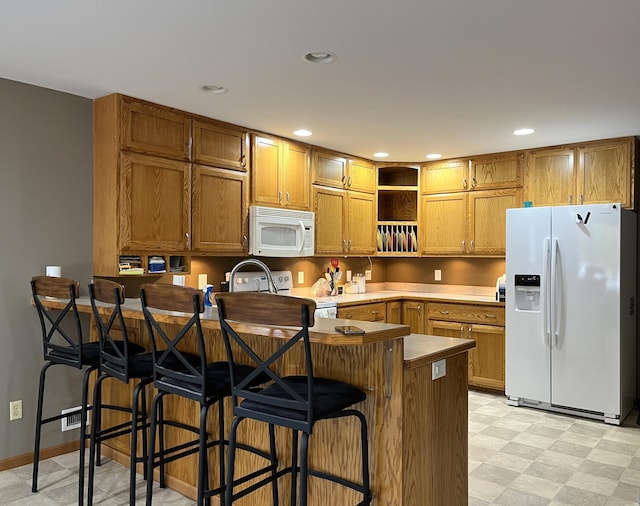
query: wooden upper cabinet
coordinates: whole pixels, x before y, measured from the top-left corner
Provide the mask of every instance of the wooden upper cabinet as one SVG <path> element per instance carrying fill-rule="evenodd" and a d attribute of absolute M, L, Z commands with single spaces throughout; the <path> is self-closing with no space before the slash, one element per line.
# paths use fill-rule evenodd
<path fill-rule="evenodd" d="M 191 128 L 191 117 L 185 113 L 143 101 L 122 96 L 115 96 L 120 98 L 121 117 L 120 130 L 122 149 L 179 160 L 190 160 Z"/>
<path fill-rule="evenodd" d="M 421 197 L 421 219 L 420 223 L 421 231 L 420 249 L 422 254 L 430 255 L 455 254 L 465 254 L 467 250 L 467 193 L 452 193 L 439 195 L 427 195 Z"/>
<path fill-rule="evenodd" d="M 252 167 L 252 201 L 256 204 L 278 207 L 287 207 L 304 210 L 309 210 L 309 195 L 310 191 L 309 178 L 309 149 L 305 146 L 269 136 L 254 135 L 252 145 L 253 162 Z"/>
<path fill-rule="evenodd" d="M 313 185 L 313 210 L 315 214 L 315 251 L 316 255 L 330 254 L 343 254 L 346 249 L 346 241 L 343 243 L 345 232 L 345 214 L 347 210 L 347 192 L 343 190 L 332 189 Z"/>
<path fill-rule="evenodd" d="M 376 250 L 376 200 L 375 195 L 365 193 L 349 191 L 347 197 L 347 221 L 345 237 L 346 243 L 346 254 L 373 255 Z"/>
<path fill-rule="evenodd" d="M 519 187 L 510 189 L 481 191 L 468 193 L 469 231 L 468 253 L 479 255 L 506 255 L 506 209 L 521 207 L 522 203 L 522 191 Z"/>
<path fill-rule="evenodd" d="M 435 194 L 447 192 L 453 192 L 466 191 L 469 187 L 469 159 L 461 159 L 459 160 L 448 160 L 433 162 L 429 162 L 422 165 L 421 170 L 421 193 L 426 194 Z"/>
<path fill-rule="evenodd" d="M 522 153 L 508 153 L 502 154 L 475 157 L 471 158 L 469 166 L 470 174 L 470 188 L 474 190 L 495 189 L 503 188 L 522 187 L 523 183 L 523 170 L 524 158 Z"/>
<path fill-rule="evenodd" d="M 197 252 L 208 252 L 226 254 L 246 254 L 248 250 L 248 175 L 241 172 L 208 167 L 194 164 L 193 168 L 192 251 Z"/>
<path fill-rule="evenodd" d="M 366 160 L 358 159 L 349 159 L 348 164 L 347 179 L 345 184 L 347 189 L 357 191 L 368 193 L 375 193 L 377 186 L 377 175 L 375 166 L 373 163 Z"/>
<path fill-rule="evenodd" d="M 534 206 L 569 205 L 578 203 L 575 196 L 574 149 L 568 148 L 558 148 L 554 149 L 542 149 L 527 153 L 525 191 L 525 200 L 532 202 Z"/>
<path fill-rule="evenodd" d="M 316 149 L 313 149 L 311 162 L 312 182 L 314 184 L 342 189 L 346 183 L 347 165 L 348 161 L 345 157 L 329 152 Z"/>
<path fill-rule="evenodd" d="M 212 121 L 196 118 L 193 122 L 193 161 L 200 164 L 217 167 L 247 172 L 247 158 L 249 147 L 249 136 L 247 130 Z"/>
<path fill-rule="evenodd" d="M 189 163 L 145 155 L 122 153 L 120 164 L 119 231 L 119 243 L 121 251 L 185 252 L 190 250 L 191 214 L 191 184 Z"/>
<path fill-rule="evenodd" d="M 577 169 L 577 194 L 581 203 L 588 204 L 618 202 L 625 208 L 634 208 L 634 202 L 632 189 L 633 185 L 632 172 L 632 154 L 635 142 L 633 138 L 594 143 L 584 147 L 578 148 Z"/>

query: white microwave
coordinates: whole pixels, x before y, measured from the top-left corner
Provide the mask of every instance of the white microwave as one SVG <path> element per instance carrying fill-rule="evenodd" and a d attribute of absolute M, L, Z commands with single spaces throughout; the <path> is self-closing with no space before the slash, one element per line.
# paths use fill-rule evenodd
<path fill-rule="evenodd" d="M 256 256 L 273 257 L 301 257 L 314 255 L 314 212 L 255 206 L 250 206 L 249 221 L 249 253 Z"/>

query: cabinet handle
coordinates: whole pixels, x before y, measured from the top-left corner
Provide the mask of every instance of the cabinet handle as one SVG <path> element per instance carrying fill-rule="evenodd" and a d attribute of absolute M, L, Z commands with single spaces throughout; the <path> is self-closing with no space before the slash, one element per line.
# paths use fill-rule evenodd
<path fill-rule="evenodd" d="M 240 161 L 240 163 L 242 168 L 246 168 L 246 163 L 247 159 L 246 155 L 242 155 Z"/>
<path fill-rule="evenodd" d="M 185 233 L 185 235 L 186 243 L 185 241 L 186 248 L 190 248 L 190 235 L 189 233 Z"/>
<path fill-rule="evenodd" d="M 418 313 L 422 312 L 421 311 L 421 307 L 419 304 L 416 308 Z"/>
<path fill-rule="evenodd" d="M 188 156 L 189 160 L 192 160 L 192 155 L 193 139 L 190 135 L 188 142 L 187 143 L 187 148 Z"/>
<path fill-rule="evenodd" d="M 583 194 L 580 194 L 580 204 L 582 205 L 584 202 Z"/>
<path fill-rule="evenodd" d="M 463 178 L 462 185 L 464 189 L 467 189 L 468 185 L 468 183 L 467 178 Z"/>
<path fill-rule="evenodd" d="M 343 244 L 343 252 L 347 251 L 347 242 L 344 238 L 342 242 Z"/>
<path fill-rule="evenodd" d="M 352 314 L 346 314 L 345 317 L 347 319 L 352 319 Z"/>
<path fill-rule="evenodd" d="M 287 190 L 286 195 L 286 203 L 289 204 L 290 202 L 290 194 Z"/>
<path fill-rule="evenodd" d="M 248 237 L 245 235 L 243 235 L 242 243 L 243 245 L 243 249 L 248 249 Z"/>
<path fill-rule="evenodd" d="M 495 319 L 498 317 L 494 314 L 487 314 L 486 313 L 485 318 L 491 319 Z"/>
<path fill-rule="evenodd" d="M 470 326 L 468 326 L 468 338 L 471 339 L 472 339 L 472 327 Z"/>
<path fill-rule="evenodd" d="M 466 241 L 464 240 L 462 240 L 462 251 L 463 253 L 466 252 Z"/>
<path fill-rule="evenodd" d="M 449 311 L 445 310 L 440 310 L 440 312 L 439 310 L 440 314 L 447 315 L 449 314 Z"/>
<path fill-rule="evenodd" d="M 353 180 L 352 176 L 349 176 L 348 181 L 348 182 L 347 186 L 350 187 L 352 186 L 352 180 Z"/>
<path fill-rule="evenodd" d="M 569 195 L 569 205 L 572 205 L 572 195 Z"/>
<path fill-rule="evenodd" d="M 350 238 L 348 241 L 348 251 L 351 251 L 352 245 L 352 241 Z"/>
<path fill-rule="evenodd" d="M 379 314 L 379 311 L 378 310 L 372 310 L 369 312 L 373 315 L 375 315 Z"/>
<path fill-rule="evenodd" d="M 474 242 L 472 239 L 470 242 L 470 251 L 474 251 Z"/>
<path fill-rule="evenodd" d="M 475 175 L 472 179 L 472 186 L 474 189 L 477 185 L 477 181 L 475 177 Z"/>
<path fill-rule="evenodd" d="M 283 196 L 282 191 L 278 191 L 278 202 L 281 203 L 282 203 L 282 200 Z"/>
<path fill-rule="evenodd" d="M 464 327 L 465 326 L 461 325 L 460 330 L 460 337 L 463 338 L 464 338 Z"/>
<path fill-rule="evenodd" d="M 342 184 L 345 185 L 346 185 L 346 176 L 343 175 L 341 179 Z"/>

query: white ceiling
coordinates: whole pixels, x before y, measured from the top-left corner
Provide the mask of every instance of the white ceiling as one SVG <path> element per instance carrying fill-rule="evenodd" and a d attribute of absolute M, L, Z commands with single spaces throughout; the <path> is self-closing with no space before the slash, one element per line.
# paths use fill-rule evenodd
<path fill-rule="evenodd" d="M 94 99 L 115 91 L 290 138 L 294 129 L 306 128 L 314 132 L 307 142 L 370 158 L 375 151 L 389 151 L 391 160 L 420 161 L 431 151 L 452 157 L 602 138 L 640 134 L 640 1 L 632 0 L 141 0 L 3 0 L 0 4 L 0 76 Z M 301 59 L 309 51 L 330 51 L 338 55 L 335 63 L 314 65 Z M 230 90 L 222 95 L 205 94 L 198 89 L 202 84 L 221 84 Z M 525 125 L 536 129 L 534 135 L 516 138 L 511 131 Z"/>

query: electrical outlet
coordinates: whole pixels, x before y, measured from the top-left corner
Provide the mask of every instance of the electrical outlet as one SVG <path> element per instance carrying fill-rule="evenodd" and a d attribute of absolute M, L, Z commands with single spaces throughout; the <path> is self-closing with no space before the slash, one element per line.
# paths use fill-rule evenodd
<path fill-rule="evenodd" d="M 351 282 L 352 280 L 352 272 L 351 270 L 347 270 L 346 273 L 346 282 Z"/>
<path fill-rule="evenodd" d="M 434 277 L 435 281 L 441 281 L 441 271 L 440 269 L 436 269 L 435 271 L 434 269 Z"/>
<path fill-rule="evenodd" d="M 10 421 L 22 419 L 22 400 L 18 400 L 14 401 L 10 401 Z"/>
<path fill-rule="evenodd" d="M 369 269 L 364 271 L 365 276 L 365 280 L 367 281 L 371 281 L 372 275 L 372 270 Z"/>
<path fill-rule="evenodd" d="M 298 284 L 304 284 L 304 273 L 303 271 L 299 271 L 298 274 Z"/>
<path fill-rule="evenodd" d="M 446 359 L 443 359 L 432 363 L 432 381 L 440 378 L 446 376 Z"/>

